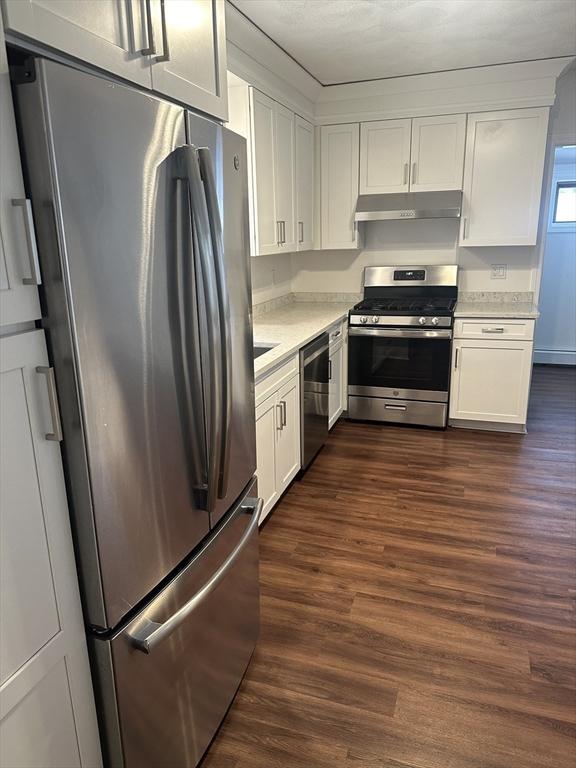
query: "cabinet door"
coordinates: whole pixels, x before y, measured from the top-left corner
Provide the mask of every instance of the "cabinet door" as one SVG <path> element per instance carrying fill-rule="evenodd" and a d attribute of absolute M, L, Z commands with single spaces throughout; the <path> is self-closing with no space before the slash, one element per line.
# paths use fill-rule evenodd
<path fill-rule="evenodd" d="M 329 361 L 329 429 L 335 424 L 342 412 L 342 378 L 343 348 L 342 343 L 338 343 L 330 352 Z"/>
<path fill-rule="evenodd" d="M 159 55 L 152 56 L 152 87 L 158 92 L 194 108 L 222 119 L 227 119 L 227 82 L 226 59 L 225 14 L 224 0 L 162 0 L 161 11 L 156 34 L 156 44 Z"/>
<path fill-rule="evenodd" d="M 281 251 L 292 252 L 296 250 L 296 241 L 294 207 L 294 172 L 295 164 L 294 141 L 294 114 L 283 106 L 275 102 L 275 139 L 276 169 L 275 181 L 276 185 L 276 213 L 281 229 Z"/>
<path fill-rule="evenodd" d="M 274 505 L 279 495 L 276 478 L 276 450 L 277 434 L 280 430 L 281 422 L 277 410 L 277 400 L 276 395 L 272 395 L 259 405 L 256 409 L 256 435 L 258 494 L 264 501 L 261 517 L 261 523 Z"/>
<path fill-rule="evenodd" d="M 462 190 L 466 125 L 466 115 L 454 115 L 414 118 L 412 122 L 411 149 L 411 168 L 410 187 L 411 191 Z"/>
<path fill-rule="evenodd" d="M 359 123 L 321 127 L 321 148 L 321 243 L 323 249 L 354 249 L 359 247 L 358 231 L 354 218 L 358 194 L 359 150 Z"/>
<path fill-rule="evenodd" d="M 549 111 L 548 107 L 473 114 L 468 116 L 460 244 L 467 246 L 497 246 L 532 245 L 536 243 Z"/>
<path fill-rule="evenodd" d="M 46 349 L 42 330 L 0 338 L 1 419 L 0 423 L 0 595 L 3 617 L 0 627 L 0 667 L 2 690 L 0 702 L 0 766 L 100 766 L 101 762 L 94 705 L 70 530 L 59 444 L 45 436 L 54 431 L 54 412 L 49 406 Z"/>
<path fill-rule="evenodd" d="M 300 376 L 295 376 L 286 383 L 278 392 L 277 400 L 278 416 L 281 420 L 282 428 L 277 433 L 276 470 L 277 487 L 280 494 L 284 491 L 301 467 L 300 436 Z"/>
<path fill-rule="evenodd" d="M 458 340 L 453 341 L 453 366 L 450 401 L 450 418 L 494 422 L 521 424 L 526 424 L 532 357 L 532 342 L 521 342 L 477 340 Z"/>
<path fill-rule="evenodd" d="M 361 124 L 360 151 L 360 194 L 370 194 L 403 192 L 409 189 L 410 138 L 411 134 L 411 120 L 407 119 L 367 122 Z"/>
<path fill-rule="evenodd" d="M 149 45 L 142 5 L 128 0 L 83 0 L 77 3 L 66 0 L 2 0 L 5 30 L 30 38 L 147 88 L 151 86 L 150 58 L 143 53 Z"/>
<path fill-rule="evenodd" d="M 314 163 L 314 129 L 312 125 L 302 118 L 295 115 L 295 147 L 296 161 L 295 166 L 296 218 L 297 251 L 313 249 Z"/>
<path fill-rule="evenodd" d="M 41 282 L 30 206 L 25 196 L 10 86 L 8 67 L 0 17 L 0 165 L 2 177 L 0 187 L 0 325 L 39 319 L 41 314 L 36 282 Z"/>
<path fill-rule="evenodd" d="M 275 112 L 275 102 L 255 89 L 251 89 L 251 113 L 252 159 L 253 167 L 252 171 L 254 202 L 255 234 L 255 255 L 262 255 L 280 252 L 276 199 Z"/>

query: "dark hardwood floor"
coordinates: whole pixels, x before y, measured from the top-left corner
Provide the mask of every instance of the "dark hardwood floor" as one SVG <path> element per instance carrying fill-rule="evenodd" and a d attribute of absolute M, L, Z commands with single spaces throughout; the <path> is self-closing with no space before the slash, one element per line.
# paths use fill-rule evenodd
<path fill-rule="evenodd" d="M 535 372 L 527 436 L 458 430 L 437 431 L 338 423 L 324 450 L 302 480 L 293 484 L 274 512 L 261 533 L 262 631 L 256 653 L 230 712 L 204 762 L 203 768 L 567 768 L 576 766 L 575 531 L 576 443 L 576 370 L 538 367 Z"/>

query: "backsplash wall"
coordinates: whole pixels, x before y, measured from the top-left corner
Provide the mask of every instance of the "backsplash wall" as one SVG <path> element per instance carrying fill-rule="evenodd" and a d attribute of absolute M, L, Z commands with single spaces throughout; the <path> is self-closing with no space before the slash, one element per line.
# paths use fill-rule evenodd
<path fill-rule="evenodd" d="M 260 304 L 290 293 L 292 289 L 293 268 L 292 266 L 291 253 L 262 256 L 251 258 L 252 286 L 252 305 Z"/>
<path fill-rule="evenodd" d="M 537 265 L 537 255 L 535 247 L 481 248 L 458 248 L 459 220 L 428 220 L 373 222 L 364 225 L 364 249 L 357 251 L 315 251 L 292 254 L 292 290 L 296 292 L 340 291 L 357 291 L 361 289 L 362 270 L 366 266 L 385 264 L 397 265 L 459 264 L 459 286 L 461 291 L 519 292 L 532 291 Z M 506 264 L 506 279 L 492 279 L 490 273 L 492 264 Z"/>

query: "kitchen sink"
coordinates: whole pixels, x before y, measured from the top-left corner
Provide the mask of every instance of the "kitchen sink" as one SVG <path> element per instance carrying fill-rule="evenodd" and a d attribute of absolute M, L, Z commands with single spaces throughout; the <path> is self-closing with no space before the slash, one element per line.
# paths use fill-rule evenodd
<path fill-rule="evenodd" d="M 277 343 L 270 343 L 260 342 L 254 344 L 253 349 L 253 358 L 256 359 L 262 355 L 269 351 L 278 345 Z"/>

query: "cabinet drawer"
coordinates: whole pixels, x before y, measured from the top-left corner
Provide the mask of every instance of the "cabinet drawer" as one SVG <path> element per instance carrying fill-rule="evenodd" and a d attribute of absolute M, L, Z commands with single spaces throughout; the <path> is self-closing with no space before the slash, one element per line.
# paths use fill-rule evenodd
<path fill-rule="evenodd" d="M 330 351 L 332 351 L 337 345 L 343 341 L 345 332 L 345 325 L 343 322 L 339 322 L 339 323 L 331 327 L 328 332 L 329 336 Z"/>
<path fill-rule="evenodd" d="M 299 374 L 299 355 L 297 354 L 282 364 L 256 383 L 255 390 L 256 404 L 257 406 L 273 393 L 293 376 Z"/>
<path fill-rule="evenodd" d="M 535 321 L 531 319 L 500 319 L 496 318 L 476 319 L 472 319 L 461 318 L 455 320 L 454 334 L 455 338 L 460 338 L 491 339 L 495 341 L 502 339 L 523 340 L 528 341 L 533 339 Z"/>

